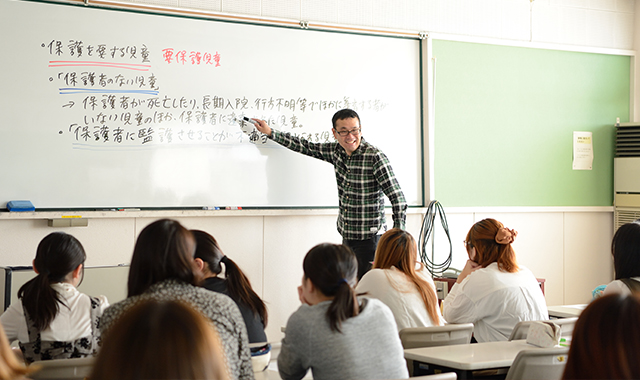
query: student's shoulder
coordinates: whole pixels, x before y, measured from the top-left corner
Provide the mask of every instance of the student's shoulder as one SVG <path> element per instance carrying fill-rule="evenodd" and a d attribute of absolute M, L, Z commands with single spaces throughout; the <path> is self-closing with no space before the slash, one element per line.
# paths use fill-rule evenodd
<path fill-rule="evenodd" d="M 361 284 L 365 284 L 382 280 L 382 279 L 386 279 L 386 275 L 387 269 L 374 268 L 367 271 L 359 281 L 357 286 L 359 287 Z"/>
<path fill-rule="evenodd" d="M 375 298 L 362 297 L 360 302 L 364 302 L 363 312 L 368 314 L 377 315 L 387 315 L 393 318 L 393 315 L 390 308 L 386 304 L 380 300 Z"/>

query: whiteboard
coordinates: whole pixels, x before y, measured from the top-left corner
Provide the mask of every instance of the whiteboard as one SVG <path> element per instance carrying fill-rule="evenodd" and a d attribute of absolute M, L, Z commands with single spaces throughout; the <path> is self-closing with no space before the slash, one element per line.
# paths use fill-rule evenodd
<path fill-rule="evenodd" d="M 316 141 L 334 141 L 331 131 L 331 116 L 341 108 L 354 108 L 360 115 L 364 139 L 383 150 L 389 158 L 409 204 L 422 205 L 422 150 L 420 92 L 420 47 L 417 39 L 362 35 L 225 22 L 39 2 L 0 0 L 0 47 L 4 57 L 0 77 L 4 89 L 0 95 L 0 160 L 3 165 L 0 189 L 0 205 L 11 200 L 31 200 L 36 208 L 58 209 L 127 207 L 158 208 L 216 206 L 271 207 L 336 207 L 338 202 L 333 165 L 292 152 L 237 122 L 238 115 L 267 119 L 272 127 Z"/>

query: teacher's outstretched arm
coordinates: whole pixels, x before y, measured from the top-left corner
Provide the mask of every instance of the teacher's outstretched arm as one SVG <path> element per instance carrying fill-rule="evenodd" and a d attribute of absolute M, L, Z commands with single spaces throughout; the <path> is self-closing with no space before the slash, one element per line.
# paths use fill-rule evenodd
<path fill-rule="evenodd" d="M 262 133 L 270 137 L 272 132 L 271 128 L 268 125 L 265 120 L 257 119 L 253 118 L 253 119 L 256 123 L 255 125 L 257 130 Z"/>

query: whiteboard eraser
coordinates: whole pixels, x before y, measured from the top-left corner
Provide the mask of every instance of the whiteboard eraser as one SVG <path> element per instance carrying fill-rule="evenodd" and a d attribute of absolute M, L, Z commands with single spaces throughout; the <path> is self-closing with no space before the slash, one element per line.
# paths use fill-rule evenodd
<path fill-rule="evenodd" d="M 12 201 L 7 202 L 7 208 L 9 211 L 20 212 L 35 211 L 35 208 L 31 201 L 21 200 L 16 200 Z"/>

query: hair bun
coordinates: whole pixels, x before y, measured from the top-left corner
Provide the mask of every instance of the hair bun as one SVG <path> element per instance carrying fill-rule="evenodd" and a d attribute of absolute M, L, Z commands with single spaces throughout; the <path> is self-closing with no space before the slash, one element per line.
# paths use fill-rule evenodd
<path fill-rule="evenodd" d="M 517 231 L 504 227 L 503 227 L 498 230 L 495 237 L 495 241 L 499 244 L 503 244 L 504 245 L 512 243 L 517 235 Z"/>

